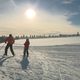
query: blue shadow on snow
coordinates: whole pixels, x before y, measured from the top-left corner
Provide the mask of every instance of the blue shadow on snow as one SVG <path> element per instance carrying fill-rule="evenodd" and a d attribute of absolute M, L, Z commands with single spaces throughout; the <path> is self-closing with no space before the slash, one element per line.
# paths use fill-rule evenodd
<path fill-rule="evenodd" d="M 23 70 L 27 69 L 28 65 L 29 65 L 29 61 L 27 57 L 28 56 L 23 56 L 21 63 L 21 66 Z"/>

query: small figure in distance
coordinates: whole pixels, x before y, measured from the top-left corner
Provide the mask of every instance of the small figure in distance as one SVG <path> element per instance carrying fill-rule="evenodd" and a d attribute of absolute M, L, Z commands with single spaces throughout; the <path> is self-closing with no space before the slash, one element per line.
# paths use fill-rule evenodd
<path fill-rule="evenodd" d="M 28 38 L 27 38 L 24 44 L 24 58 L 25 56 L 27 51 L 27 57 L 29 57 L 29 52 L 28 51 L 30 43 Z"/>
<path fill-rule="evenodd" d="M 9 47 L 10 47 L 10 50 L 13 56 L 15 56 L 13 49 L 13 45 L 15 41 L 15 40 L 12 35 L 13 34 L 9 34 L 9 38 L 8 36 L 5 40 L 6 45 L 7 44 L 5 48 L 5 54 L 3 54 L 7 56 L 7 52 Z"/>

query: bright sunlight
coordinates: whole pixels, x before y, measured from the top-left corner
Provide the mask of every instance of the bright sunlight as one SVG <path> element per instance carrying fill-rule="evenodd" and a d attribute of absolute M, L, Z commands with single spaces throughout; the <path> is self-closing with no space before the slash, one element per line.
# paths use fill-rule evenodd
<path fill-rule="evenodd" d="M 27 18 L 32 19 L 35 17 L 36 13 L 33 9 L 27 9 L 25 13 L 25 14 Z"/>

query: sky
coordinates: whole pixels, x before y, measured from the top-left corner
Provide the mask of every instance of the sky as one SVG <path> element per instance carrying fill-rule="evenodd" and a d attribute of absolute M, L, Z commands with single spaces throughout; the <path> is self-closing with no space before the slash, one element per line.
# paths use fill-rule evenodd
<path fill-rule="evenodd" d="M 59 33 L 70 33 L 68 34 L 80 32 L 80 0 L 0 0 L 0 35 L 7 35 L 11 33 L 11 34 L 16 35 L 21 35 L 25 34 L 25 35 L 42 34 Z M 34 10 L 36 14 L 34 18 L 32 19 L 28 19 L 26 15 L 25 16 L 25 12 L 29 9 L 33 9 Z"/>

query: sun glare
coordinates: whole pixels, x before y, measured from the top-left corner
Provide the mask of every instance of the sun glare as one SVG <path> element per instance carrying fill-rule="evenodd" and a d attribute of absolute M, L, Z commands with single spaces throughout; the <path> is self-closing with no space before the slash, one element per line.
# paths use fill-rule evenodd
<path fill-rule="evenodd" d="M 35 17 L 36 13 L 33 9 L 30 9 L 26 10 L 25 14 L 27 18 L 31 19 Z"/>

